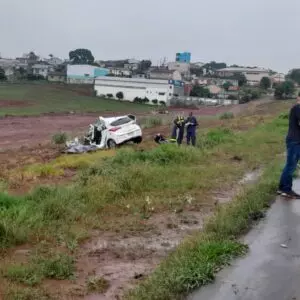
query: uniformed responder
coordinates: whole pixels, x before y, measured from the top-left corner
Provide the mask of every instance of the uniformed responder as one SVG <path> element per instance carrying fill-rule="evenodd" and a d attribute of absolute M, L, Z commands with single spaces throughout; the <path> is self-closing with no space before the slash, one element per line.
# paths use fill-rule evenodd
<path fill-rule="evenodd" d="M 187 145 L 190 145 L 191 142 L 194 147 L 196 144 L 196 128 L 198 125 L 197 119 L 194 117 L 192 112 L 190 112 L 189 116 L 186 121 L 185 124 L 185 125 L 187 129 Z"/>
<path fill-rule="evenodd" d="M 174 125 L 172 133 L 172 139 L 176 139 L 179 146 L 180 145 L 181 145 L 183 140 L 184 134 L 185 124 L 185 120 L 183 116 L 179 115 L 175 118 L 174 123 Z"/>

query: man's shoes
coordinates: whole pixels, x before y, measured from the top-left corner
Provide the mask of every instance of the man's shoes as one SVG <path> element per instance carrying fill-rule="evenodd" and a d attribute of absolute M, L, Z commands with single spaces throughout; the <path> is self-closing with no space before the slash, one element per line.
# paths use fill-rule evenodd
<path fill-rule="evenodd" d="M 279 195 L 286 198 L 293 199 L 300 199 L 300 195 L 293 191 L 293 190 L 289 192 L 286 192 L 279 190 L 277 192 L 278 196 Z"/>

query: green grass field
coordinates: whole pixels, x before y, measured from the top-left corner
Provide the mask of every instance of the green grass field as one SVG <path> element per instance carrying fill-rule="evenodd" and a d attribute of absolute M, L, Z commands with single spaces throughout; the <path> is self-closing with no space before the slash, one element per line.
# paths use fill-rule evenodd
<path fill-rule="evenodd" d="M 43 113 L 58 112 L 111 112 L 144 112 L 151 110 L 150 106 L 139 104 L 118 101 L 82 95 L 75 91 L 70 90 L 71 86 L 66 87 L 49 84 L 11 84 L 9 85 L 0 85 L 0 116 L 9 115 L 38 115 Z"/>

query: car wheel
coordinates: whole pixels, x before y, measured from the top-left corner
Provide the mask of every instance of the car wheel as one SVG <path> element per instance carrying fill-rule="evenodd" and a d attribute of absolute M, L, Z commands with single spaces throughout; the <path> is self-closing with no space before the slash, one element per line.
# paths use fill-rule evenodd
<path fill-rule="evenodd" d="M 141 137 L 137 137 L 133 139 L 133 142 L 137 144 L 141 143 L 142 141 L 142 137 L 140 136 Z"/>
<path fill-rule="evenodd" d="M 114 140 L 110 139 L 107 144 L 109 149 L 111 149 L 116 148 L 117 144 L 116 143 Z"/>

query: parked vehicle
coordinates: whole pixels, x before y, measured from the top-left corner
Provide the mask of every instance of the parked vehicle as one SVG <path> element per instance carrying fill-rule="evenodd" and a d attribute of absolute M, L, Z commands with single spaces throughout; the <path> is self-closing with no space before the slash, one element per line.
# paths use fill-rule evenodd
<path fill-rule="evenodd" d="M 96 145 L 99 149 L 108 148 L 113 148 L 117 146 L 131 141 L 135 143 L 142 143 L 142 131 L 140 127 L 136 122 L 136 117 L 132 115 L 125 115 L 127 116 L 111 117 L 109 118 L 99 117 L 94 124 L 90 124 L 89 130 L 87 135 L 85 138 L 85 144 L 92 145 Z"/>

